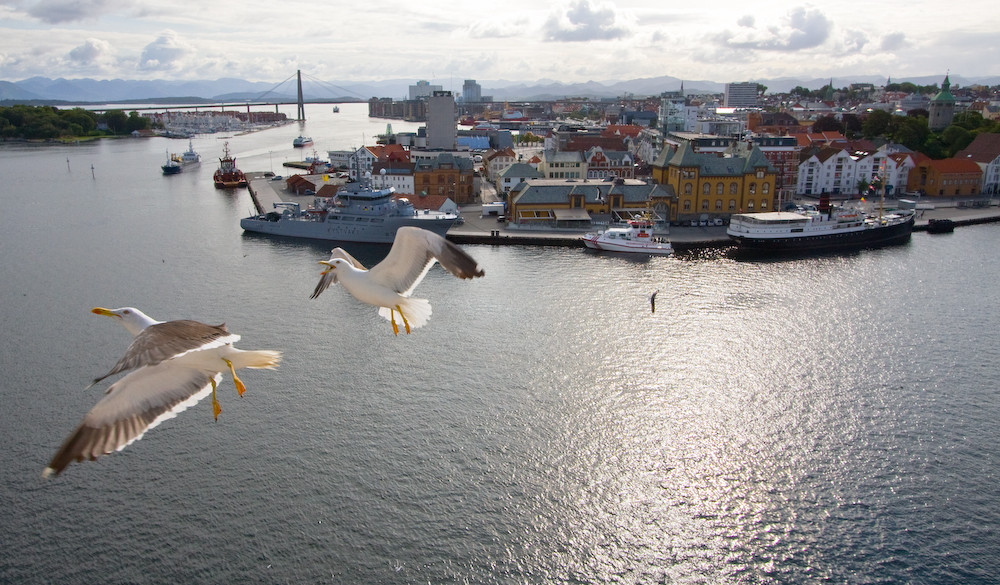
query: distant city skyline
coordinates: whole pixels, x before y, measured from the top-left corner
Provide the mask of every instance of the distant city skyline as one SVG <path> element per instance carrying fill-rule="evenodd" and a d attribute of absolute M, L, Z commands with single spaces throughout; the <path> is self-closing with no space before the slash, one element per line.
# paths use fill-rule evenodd
<path fill-rule="evenodd" d="M 17 81 L 36 76 L 63 78 L 187 80 L 229 78 L 279 82 L 301 69 L 317 79 L 369 81 L 403 78 L 422 79 L 551 80 L 569 83 L 665 76 L 725 83 L 779 77 L 838 77 L 848 75 L 875 75 L 894 78 L 956 74 L 967 76 L 1000 76 L 1000 45 L 995 42 L 994 6 L 984 0 L 969 0 L 958 11 L 896 0 L 874 3 L 851 0 L 835 4 L 755 5 L 726 0 L 710 4 L 657 5 L 647 0 L 569 0 L 552 4 L 510 0 L 489 11 L 477 5 L 460 11 L 452 1 L 428 0 L 419 3 L 388 0 L 374 4 L 316 4 L 292 0 L 278 4 L 221 1 L 208 3 L 92 0 L 5 0 L 0 6 L 0 80 Z"/>

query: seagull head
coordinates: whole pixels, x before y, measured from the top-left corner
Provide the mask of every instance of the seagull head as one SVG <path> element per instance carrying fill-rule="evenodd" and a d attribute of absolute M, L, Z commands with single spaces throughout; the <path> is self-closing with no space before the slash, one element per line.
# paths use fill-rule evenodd
<path fill-rule="evenodd" d="M 156 321 L 137 309 L 132 307 L 127 307 L 115 309 L 108 309 L 99 307 L 95 307 L 90 311 L 95 314 L 114 318 L 119 322 L 132 334 L 136 335 L 150 325 L 157 323 Z"/>
<path fill-rule="evenodd" d="M 321 264 L 328 267 L 320 274 L 326 275 L 332 272 L 336 272 L 338 268 L 339 268 L 344 266 L 348 264 L 341 258 L 334 258 L 330 260 L 324 260 L 318 262 Z"/>

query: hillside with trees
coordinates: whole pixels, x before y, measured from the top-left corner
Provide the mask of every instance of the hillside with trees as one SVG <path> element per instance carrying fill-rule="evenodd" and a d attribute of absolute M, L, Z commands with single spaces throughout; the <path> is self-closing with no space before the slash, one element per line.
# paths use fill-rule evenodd
<path fill-rule="evenodd" d="M 135 111 L 126 114 L 123 110 L 110 110 L 100 113 L 81 108 L 63 109 L 47 106 L 14 105 L 9 107 L 0 107 L 0 138 L 7 140 L 54 140 L 62 138 L 73 138 L 127 135 L 134 131 L 150 129 L 152 125 L 151 120 L 141 116 Z"/>

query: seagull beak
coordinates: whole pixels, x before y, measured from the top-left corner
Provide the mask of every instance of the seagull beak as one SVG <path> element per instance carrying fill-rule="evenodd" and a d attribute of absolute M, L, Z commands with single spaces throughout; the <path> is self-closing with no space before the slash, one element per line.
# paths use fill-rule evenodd
<path fill-rule="evenodd" d="M 98 307 L 96 307 L 91 310 L 92 313 L 99 315 L 110 317 L 121 317 L 109 309 Z"/>
<path fill-rule="evenodd" d="M 330 262 L 325 260 L 317 262 L 320 264 L 327 266 L 327 267 L 321 274 L 321 275 L 325 275 L 327 274 L 334 269 L 334 265 Z"/>

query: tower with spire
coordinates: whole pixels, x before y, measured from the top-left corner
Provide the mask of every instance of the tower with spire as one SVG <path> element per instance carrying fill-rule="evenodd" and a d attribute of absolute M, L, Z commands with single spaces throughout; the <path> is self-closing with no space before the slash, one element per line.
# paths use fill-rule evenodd
<path fill-rule="evenodd" d="M 945 129 L 952 123 L 955 110 L 956 100 L 950 91 L 950 84 L 949 75 L 947 74 L 941 86 L 941 90 L 931 101 L 929 105 L 929 116 L 928 125 L 930 130 L 937 132 Z"/>

